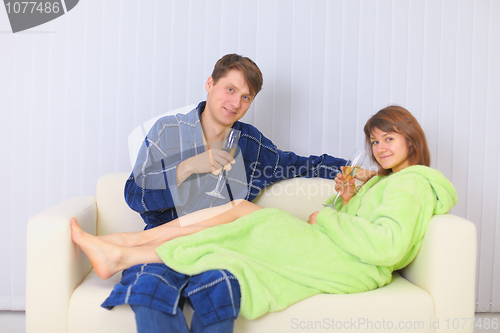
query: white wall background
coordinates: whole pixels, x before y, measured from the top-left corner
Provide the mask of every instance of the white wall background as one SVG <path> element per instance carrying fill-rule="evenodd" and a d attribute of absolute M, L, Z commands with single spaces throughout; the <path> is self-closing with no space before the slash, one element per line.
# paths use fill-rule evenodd
<path fill-rule="evenodd" d="M 239 53 L 253 58 L 264 73 L 264 88 L 243 120 L 257 126 L 281 148 L 304 154 L 326 153 L 346 157 L 356 146 L 363 147 L 362 127 L 370 115 L 388 104 L 396 103 L 406 107 L 417 117 L 427 134 L 434 166 L 440 169 L 456 186 L 461 201 L 452 212 L 475 223 L 478 229 L 477 312 L 500 312 L 500 0 L 260 0 L 248 1 L 82 0 L 73 10 L 53 22 L 12 35 L 5 10 L 0 7 L 0 95 L 1 129 L 0 268 L 0 310 L 21 310 L 25 303 L 25 235 L 28 218 L 48 207 L 73 196 L 93 194 L 98 177 L 106 173 L 130 170 L 127 152 L 127 135 L 137 125 L 154 116 L 184 105 L 199 102 L 205 98 L 204 84 L 216 60 L 226 53 Z"/>

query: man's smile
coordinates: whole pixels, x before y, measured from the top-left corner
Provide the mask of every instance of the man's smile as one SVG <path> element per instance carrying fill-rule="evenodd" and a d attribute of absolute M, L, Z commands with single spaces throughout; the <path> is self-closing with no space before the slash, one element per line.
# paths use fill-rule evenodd
<path fill-rule="evenodd" d="M 234 115 L 237 114 L 235 111 L 232 111 L 225 107 L 222 108 L 226 111 L 226 112 Z"/>

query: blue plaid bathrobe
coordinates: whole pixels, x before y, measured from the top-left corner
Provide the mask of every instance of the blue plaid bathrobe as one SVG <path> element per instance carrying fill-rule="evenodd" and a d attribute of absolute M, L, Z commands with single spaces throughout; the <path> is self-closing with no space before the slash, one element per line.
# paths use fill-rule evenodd
<path fill-rule="evenodd" d="M 216 177 L 210 173 L 201 175 L 192 175 L 180 185 L 176 186 L 176 168 L 179 163 L 195 155 L 205 151 L 199 115 L 204 111 L 206 103 L 202 102 L 188 114 L 163 117 L 155 123 L 145 139 L 138 156 L 134 169 L 125 186 L 125 200 L 131 208 L 140 213 L 146 224 L 145 229 L 150 229 L 196 210 L 225 203 L 232 199 L 244 199 L 251 201 L 266 187 L 282 179 L 298 177 L 317 177 L 333 179 L 340 170 L 340 166 L 345 165 L 345 160 L 326 155 L 303 157 L 293 153 L 279 150 L 275 145 L 253 126 L 242 122 L 236 122 L 232 127 L 241 131 L 238 150 L 235 156 L 236 163 L 228 173 L 226 186 L 223 193 L 225 200 L 215 199 L 205 193 L 215 188 Z M 126 304 L 147 306 L 166 313 L 175 314 L 186 298 L 206 326 L 239 315 L 240 293 L 238 282 L 232 274 L 225 270 L 210 271 L 194 276 L 188 276 L 174 271 L 163 264 L 144 264 L 135 266 L 123 271 L 121 282 L 117 284 L 111 294 L 101 306 L 108 309 L 119 305 Z"/>

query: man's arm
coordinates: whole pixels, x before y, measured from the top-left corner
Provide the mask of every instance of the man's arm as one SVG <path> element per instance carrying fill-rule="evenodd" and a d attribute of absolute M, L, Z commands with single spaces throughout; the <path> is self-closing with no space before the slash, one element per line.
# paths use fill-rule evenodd
<path fill-rule="evenodd" d="M 334 179 L 338 172 L 340 172 L 340 167 L 345 165 L 346 161 L 326 154 L 319 156 L 312 155 L 308 157 L 300 156 L 293 152 L 280 150 L 274 144 L 252 125 L 238 122 L 238 125 L 242 131 L 242 137 L 240 141 L 249 181 L 249 191 L 248 200 L 252 200 L 259 194 L 261 190 L 274 183 L 280 180 L 298 177 L 304 177 L 308 178 L 315 177 Z"/>

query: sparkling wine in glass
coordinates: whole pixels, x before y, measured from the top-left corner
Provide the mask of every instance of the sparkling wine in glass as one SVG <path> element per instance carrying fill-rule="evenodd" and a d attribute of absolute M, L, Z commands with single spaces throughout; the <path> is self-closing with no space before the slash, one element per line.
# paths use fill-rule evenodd
<path fill-rule="evenodd" d="M 337 200 L 347 184 L 353 179 L 361 167 L 364 160 L 367 154 L 362 150 L 356 149 L 355 151 L 347 161 L 346 165 L 345 165 L 342 173 L 343 175 L 343 186 L 342 190 L 338 192 L 334 200 L 330 205 L 331 207 L 335 209 L 335 204 Z"/>
<path fill-rule="evenodd" d="M 232 128 L 230 128 L 226 131 L 224 140 L 222 144 L 222 148 L 221 149 L 227 152 L 234 157 L 238 143 L 241 133 L 240 131 Z M 218 176 L 217 183 L 214 190 L 205 193 L 208 195 L 217 198 L 222 199 L 226 199 L 221 193 L 222 189 L 225 184 L 226 180 L 226 173 L 224 167 L 223 167 L 220 172 Z"/>

